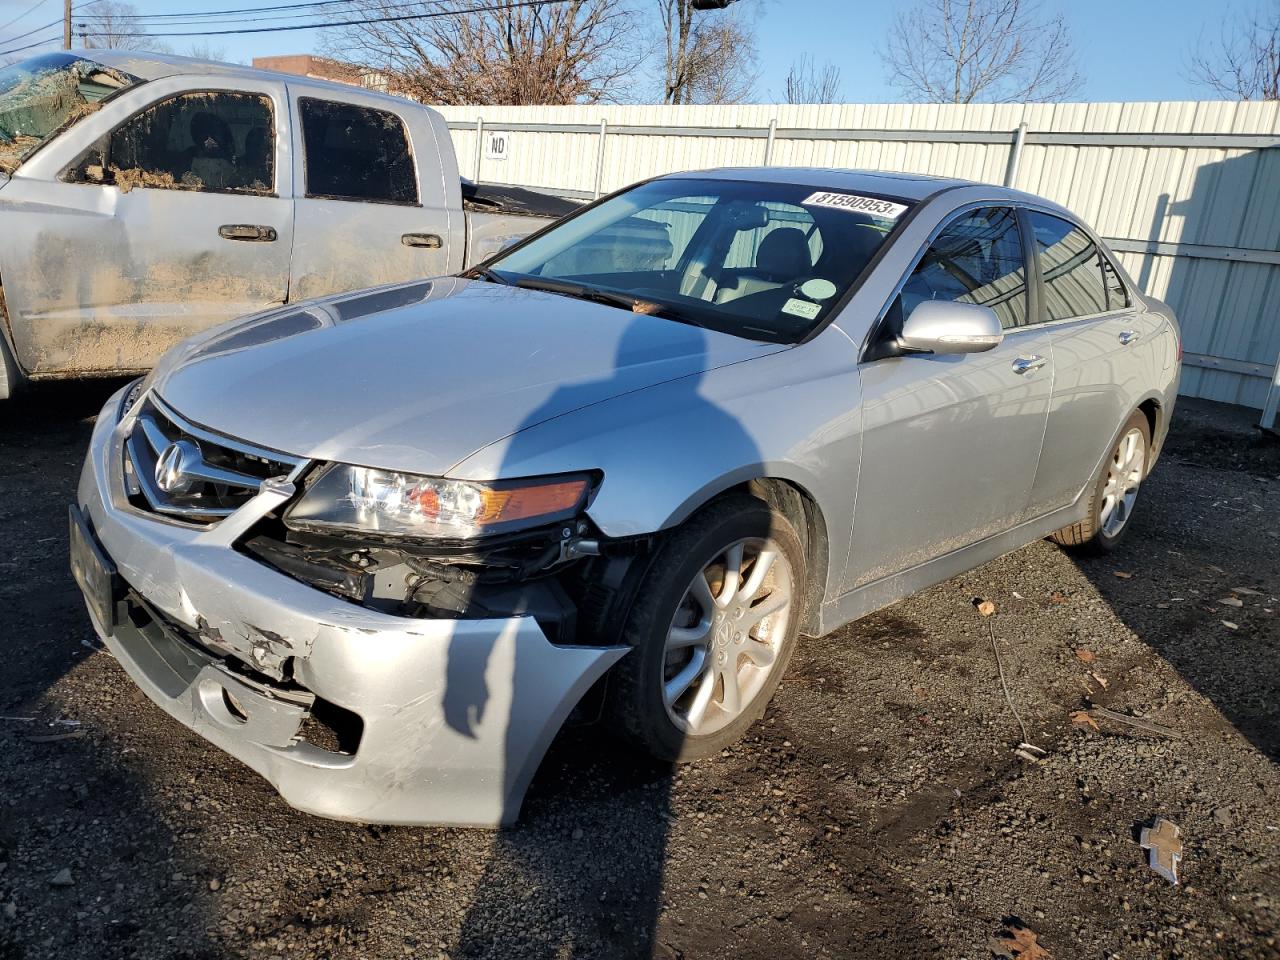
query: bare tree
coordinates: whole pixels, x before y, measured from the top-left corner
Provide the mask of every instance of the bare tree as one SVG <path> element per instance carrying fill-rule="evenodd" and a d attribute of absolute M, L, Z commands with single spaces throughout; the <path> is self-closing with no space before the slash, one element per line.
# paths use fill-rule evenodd
<path fill-rule="evenodd" d="M 1252 14 L 1236 17 L 1224 26 L 1219 41 L 1195 52 L 1190 56 L 1189 73 L 1193 81 L 1209 87 L 1228 97 L 1246 100 L 1280 100 L 1280 1 L 1269 4 L 1256 8 Z"/>
<path fill-rule="evenodd" d="M 426 19 L 363 24 L 341 30 L 326 44 L 326 52 L 340 61 L 357 62 L 385 75 L 390 89 L 426 102 L 445 104 L 554 104 L 595 103 L 619 98 L 620 81 L 635 69 L 640 60 L 630 8 L 617 0 L 568 0 L 559 4 L 536 7 L 518 7 Z M 358 0 L 353 6 L 368 19 L 414 13 L 440 13 L 457 7 L 453 3 L 421 2 L 408 6 L 401 0 Z M 343 10 L 343 18 L 351 18 L 352 10 Z"/>
<path fill-rule="evenodd" d="M 1046 13 L 1038 0 L 921 0 L 914 7 L 898 14 L 889 35 L 886 52 L 881 55 L 891 82 L 912 101 L 966 103 L 977 101 L 1013 102 L 1054 100 L 1068 96 L 1080 86 L 1069 31 L 1062 16 Z"/>
<path fill-rule="evenodd" d="M 670 104 L 709 103 L 740 103 L 750 97 L 758 76 L 754 23 L 739 10 L 705 11 L 695 8 L 695 0 L 657 0 L 663 43 L 664 88 L 662 102 Z"/>
<path fill-rule="evenodd" d="M 824 104 L 837 102 L 840 96 L 841 72 L 839 68 L 829 62 L 824 64 L 819 68 L 807 53 L 792 63 L 785 80 L 785 101 L 790 104 Z"/>
<path fill-rule="evenodd" d="M 199 41 L 190 45 L 184 55 L 197 59 L 222 62 L 229 62 L 227 56 L 227 50 L 225 46 L 213 44 L 208 41 Z"/>
<path fill-rule="evenodd" d="M 85 14 L 83 20 L 78 21 L 77 29 L 81 34 L 84 46 L 88 48 L 162 51 L 168 48 L 161 42 L 148 38 L 136 7 L 129 3 L 116 0 L 99 0 L 88 8 L 93 12 Z"/>

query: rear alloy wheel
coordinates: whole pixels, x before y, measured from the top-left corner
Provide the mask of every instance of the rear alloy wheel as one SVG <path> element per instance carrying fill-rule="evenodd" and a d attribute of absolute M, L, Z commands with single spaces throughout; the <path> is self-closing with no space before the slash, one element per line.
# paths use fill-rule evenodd
<path fill-rule="evenodd" d="M 801 540 L 786 516 L 748 495 L 733 495 L 713 503 L 667 538 L 649 566 L 628 621 L 626 640 L 634 649 L 615 667 L 608 686 L 609 711 L 620 732 L 639 747 L 661 760 L 688 760 L 713 754 L 733 742 L 764 712 L 791 658 L 803 609 L 805 562 Z"/>
<path fill-rule="evenodd" d="M 1128 529 L 1142 483 L 1147 473 L 1150 445 L 1150 428 L 1145 415 L 1138 411 L 1126 423 L 1112 452 L 1102 465 L 1094 484 L 1087 519 L 1058 531 L 1051 536 L 1059 545 L 1084 548 L 1095 552 L 1108 552 L 1117 546 Z"/>

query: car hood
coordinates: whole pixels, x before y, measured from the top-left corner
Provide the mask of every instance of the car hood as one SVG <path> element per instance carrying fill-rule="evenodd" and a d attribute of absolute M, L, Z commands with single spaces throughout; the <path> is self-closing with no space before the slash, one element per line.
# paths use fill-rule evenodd
<path fill-rule="evenodd" d="M 626 310 L 547 293 L 477 281 L 443 278 L 310 302 L 233 323 L 182 344 L 161 361 L 152 384 L 160 397 L 185 418 L 216 432 L 297 456 L 439 475 L 484 446 L 536 424 L 619 395 L 785 349 Z"/>

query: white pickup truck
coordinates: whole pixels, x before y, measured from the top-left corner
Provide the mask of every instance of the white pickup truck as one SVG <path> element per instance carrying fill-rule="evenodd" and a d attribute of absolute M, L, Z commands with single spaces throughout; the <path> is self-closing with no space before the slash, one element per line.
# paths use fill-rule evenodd
<path fill-rule="evenodd" d="M 46 54 L 0 69 L 0 399 L 20 380 L 119 374 L 146 370 L 173 343 L 204 328 L 269 306 L 391 282 L 458 272 L 576 207 L 569 201 L 528 191 L 479 187 L 461 179 L 447 126 L 440 114 L 414 102 L 347 85 L 177 57 L 95 50 Z"/>

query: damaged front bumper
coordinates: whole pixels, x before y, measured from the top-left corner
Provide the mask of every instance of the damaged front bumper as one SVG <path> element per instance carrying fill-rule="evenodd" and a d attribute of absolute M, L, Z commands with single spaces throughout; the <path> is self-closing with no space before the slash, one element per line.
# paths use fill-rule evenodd
<path fill-rule="evenodd" d="M 361 607 L 306 585 L 237 550 L 234 545 L 266 514 L 282 506 L 294 492 L 291 484 L 267 482 L 245 506 L 211 527 L 173 522 L 133 507 L 124 495 L 122 450 L 130 418 L 117 422 L 122 392 L 109 400 L 97 422 L 79 486 L 78 503 L 92 537 L 118 573 L 120 594 L 113 605 L 88 602 L 95 629 L 138 686 L 167 712 L 265 777 L 293 807 L 322 816 L 362 822 L 491 826 L 512 823 L 543 753 L 580 697 L 625 653 L 625 648 L 552 645 L 532 617 L 456 620 L 405 618 Z M 306 733 L 310 721 L 324 711 L 355 719 L 359 743 L 328 749 Z"/>

